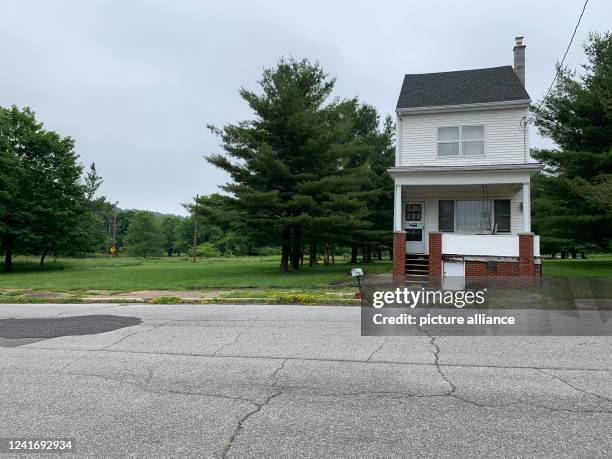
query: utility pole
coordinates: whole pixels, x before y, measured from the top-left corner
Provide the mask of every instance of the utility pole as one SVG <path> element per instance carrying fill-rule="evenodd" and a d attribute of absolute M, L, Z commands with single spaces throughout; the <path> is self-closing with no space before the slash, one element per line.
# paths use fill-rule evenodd
<path fill-rule="evenodd" d="M 111 259 L 112 258 L 116 256 L 116 229 L 117 215 L 117 211 L 118 201 L 114 203 L 113 210 L 114 208 L 113 219 L 112 240 L 112 244 L 110 252 Z"/>
<path fill-rule="evenodd" d="M 117 214 L 117 210 L 118 202 L 116 202 L 114 208 L 113 227 L 113 256 L 116 256 L 116 232 Z"/>
<path fill-rule="evenodd" d="M 193 221 L 193 263 L 196 263 L 196 255 L 197 235 L 197 230 L 198 226 L 197 217 L 197 207 L 198 203 L 199 195 L 196 195 L 195 202 L 192 215 Z"/>

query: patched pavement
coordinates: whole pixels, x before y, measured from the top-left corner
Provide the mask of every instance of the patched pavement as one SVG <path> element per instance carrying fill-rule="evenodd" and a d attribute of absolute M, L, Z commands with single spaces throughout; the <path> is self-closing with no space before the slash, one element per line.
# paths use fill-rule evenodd
<path fill-rule="evenodd" d="M 42 305 L 0 305 L 0 437 L 67 437 L 77 439 L 77 456 L 134 457 L 342 457 L 521 456 L 610 457 L 612 452 L 612 337 L 427 337 L 415 330 L 415 336 L 360 337 L 360 308 L 340 307 L 193 305 Z M 11 323 L 4 319 L 30 319 Z"/>

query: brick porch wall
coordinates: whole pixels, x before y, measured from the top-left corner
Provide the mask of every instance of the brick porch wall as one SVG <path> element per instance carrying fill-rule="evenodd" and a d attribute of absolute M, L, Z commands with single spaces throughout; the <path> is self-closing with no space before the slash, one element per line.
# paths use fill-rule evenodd
<path fill-rule="evenodd" d="M 438 232 L 429 232 L 429 276 L 433 278 L 440 278 L 442 275 L 442 233 Z"/>
<path fill-rule="evenodd" d="M 533 242 L 533 233 L 521 233 L 519 236 L 519 275 L 523 277 L 538 277 L 540 270 L 536 268 L 534 263 Z"/>
<path fill-rule="evenodd" d="M 402 281 L 405 279 L 406 261 L 406 231 L 394 231 L 393 236 L 393 278 L 394 282 Z"/>

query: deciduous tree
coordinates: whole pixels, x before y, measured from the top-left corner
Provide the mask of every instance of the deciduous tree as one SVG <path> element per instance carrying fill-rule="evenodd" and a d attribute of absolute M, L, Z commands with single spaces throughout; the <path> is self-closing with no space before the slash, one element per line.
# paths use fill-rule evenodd
<path fill-rule="evenodd" d="M 149 211 L 135 211 L 127 229 L 126 244 L 130 252 L 143 257 L 158 255 L 161 249 L 162 242 L 160 229 L 156 217 L 154 213 Z"/>
<path fill-rule="evenodd" d="M 9 109 L 0 108 L 0 145 L 3 150 L 2 167 L 14 170 L 14 176 L 8 185 L 7 192 L 3 193 L 4 202 L 1 229 L 2 246 L 5 253 L 5 270 L 12 269 L 12 257 L 14 253 L 41 254 L 41 265 L 47 252 L 69 250 L 76 238 L 79 220 L 82 213 L 83 195 L 84 190 L 80 181 L 82 169 L 74 149 L 74 141 L 69 137 L 63 137 L 52 131 L 45 130 L 42 124 L 36 121 L 34 113 L 27 107 L 21 110 L 14 106 Z"/>

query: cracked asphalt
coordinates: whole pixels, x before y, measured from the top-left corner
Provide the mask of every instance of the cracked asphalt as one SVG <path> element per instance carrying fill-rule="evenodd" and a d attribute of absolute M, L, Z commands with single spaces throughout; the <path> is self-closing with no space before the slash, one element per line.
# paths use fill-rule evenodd
<path fill-rule="evenodd" d="M 75 437 L 80 457 L 509 457 L 612 457 L 612 337 L 435 337 L 415 329 L 414 336 L 360 337 L 360 308 L 351 307 L 227 305 L 40 305 L 0 305 L 0 319 L 112 315 L 140 318 L 143 323 L 97 334 L 16 341 L 0 338 L 0 437 Z"/>

